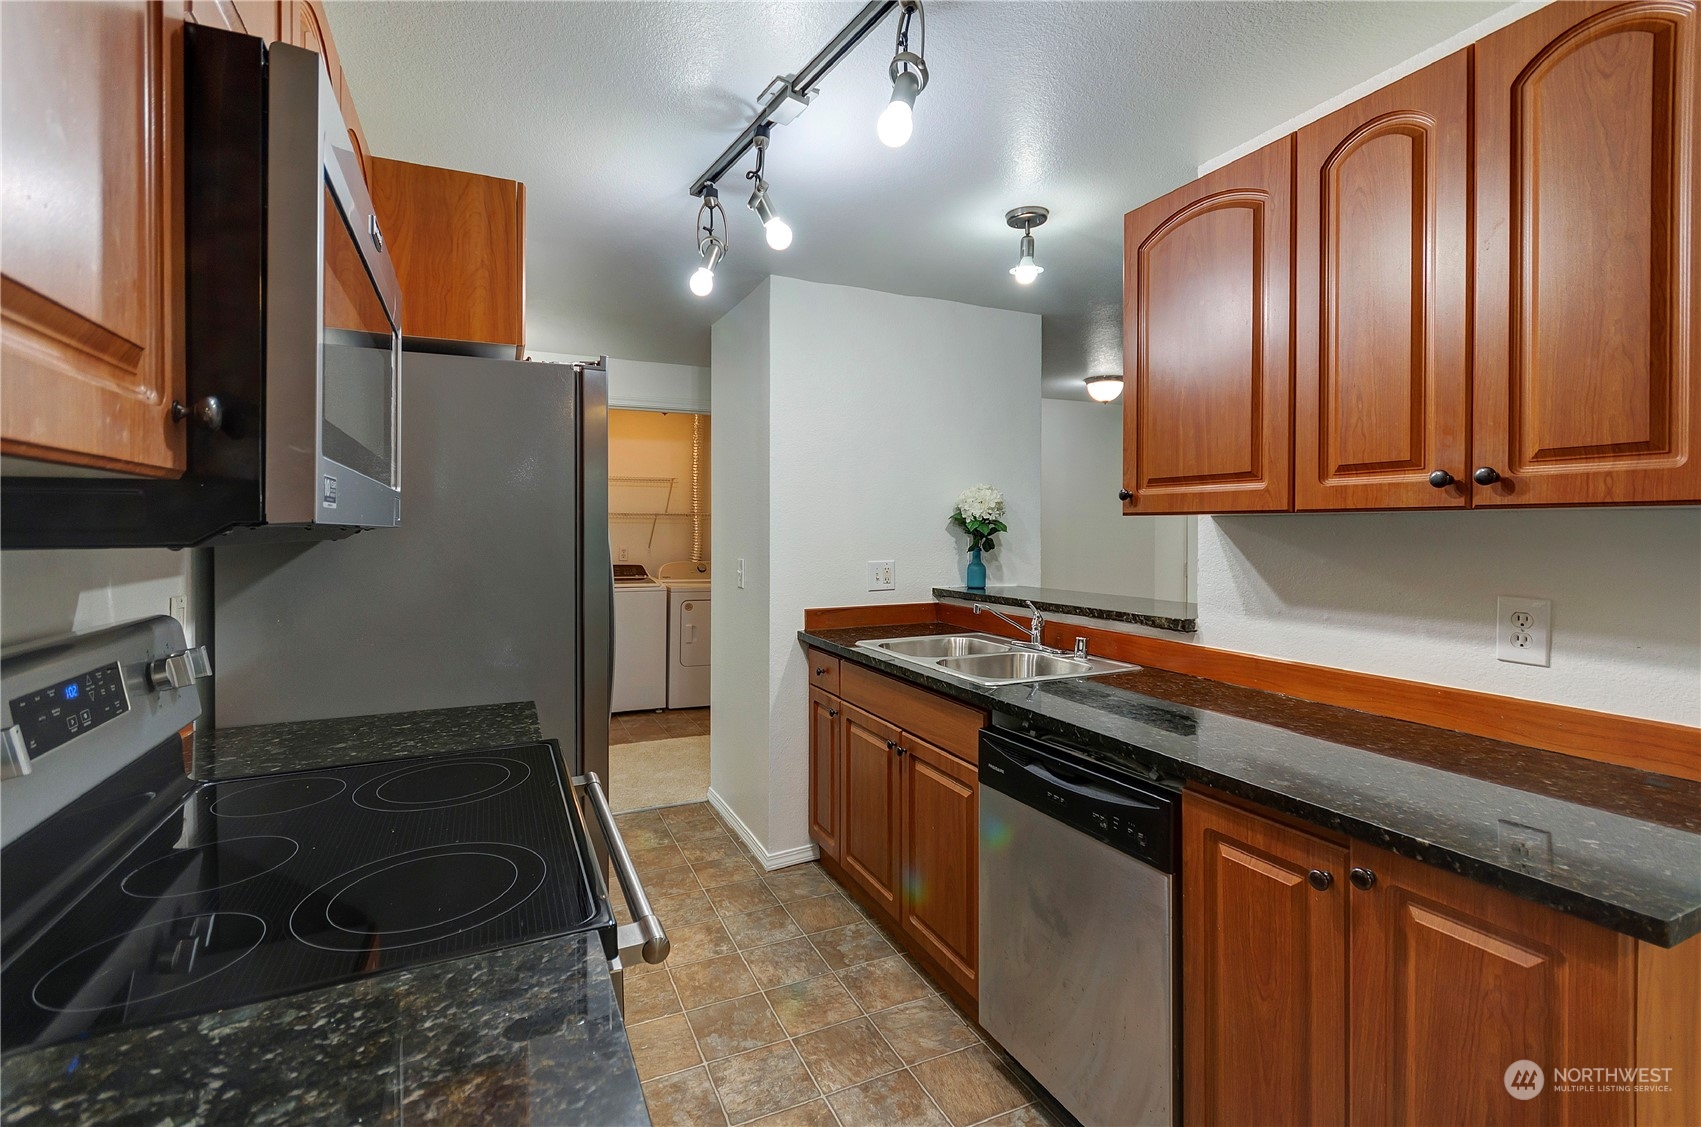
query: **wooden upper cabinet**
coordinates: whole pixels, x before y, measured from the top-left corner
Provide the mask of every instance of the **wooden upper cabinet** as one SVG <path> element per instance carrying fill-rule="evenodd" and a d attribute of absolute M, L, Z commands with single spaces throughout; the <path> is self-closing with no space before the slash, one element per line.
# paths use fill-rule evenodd
<path fill-rule="evenodd" d="M 0 450 L 7 454 L 161 476 L 175 476 L 186 466 L 184 428 L 171 420 L 171 404 L 182 397 L 180 243 L 175 195 L 180 190 L 168 155 L 178 141 L 166 111 L 178 78 L 167 64 L 169 35 L 179 21 L 158 4 L 140 2 L 89 4 L 19 2 L 0 5 L 0 193 L 6 239 L 0 277 Z"/>
<path fill-rule="evenodd" d="M 903 929 L 970 997 L 978 997 L 978 775 L 975 767 L 905 732 L 901 744 L 902 803 L 901 846 L 902 897 L 900 922 Z"/>
<path fill-rule="evenodd" d="M 1124 405 L 1124 465 L 1125 513 L 1206 512 L 1289 509 L 1291 357 L 1289 335 L 1292 138 L 1285 138 L 1134 211 L 1125 216 L 1125 366 L 1132 383 Z"/>
<path fill-rule="evenodd" d="M 834 860 L 839 860 L 841 830 L 843 815 L 843 769 L 839 721 L 841 701 L 825 692 L 811 687 L 808 699 L 809 721 L 809 834 L 824 855 Z"/>
<path fill-rule="evenodd" d="M 1346 848 L 1190 791 L 1183 793 L 1183 955 L 1184 1106 L 1188 1124 L 1228 1127 L 1322 1127 L 1347 1121 L 1347 1050 L 1348 854 Z M 1313 872 L 1329 874 L 1326 888 L 1313 887 Z"/>
<path fill-rule="evenodd" d="M 846 873 L 864 889 L 891 919 L 898 919 L 898 821 L 900 801 L 899 757 L 895 750 L 903 736 L 901 730 L 845 703 L 839 718 L 839 748 L 844 760 L 843 822 L 839 861 Z"/>
<path fill-rule="evenodd" d="M 403 333 L 410 337 L 506 346 L 503 354 L 517 354 L 524 344 L 524 184 L 511 180 L 375 157 L 369 159 L 369 185 L 402 288 Z"/>
<path fill-rule="evenodd" d="M 1553 1067 L 1584 1067 L 1586 1062 L 1657 1065 L 1662 1061 L 1638 1058 L 1633 1027 L 1636 1005 L 1634 940 L 1448 872 L 1359 843 L 1352 844 L 1353 865 L 1376 875 L 1370 889 L 1352 889 L 1351 999 L 1352 1121 L 1397 1126 L 1451 1123 L 1540 1124 L 1626 1124 L 1636 1121 L 1633 1094 L 1561 1092 L 1552 1082 Z M 1505 1087 L 1506 1069 L 1519 1060 L 1534 1061 L 1544 1072 L 1544 1089 L 1531 1100 L 1513 1100 Z"/>
<path fill-rule="evenodd" d="M 1501 475 L 1498 483 L 1474 486 L 1476 505 L 1636 503 L 1701 500 L 1701 401 L 1695 366 L 1701 358 L 1701 209 L 1697 205 L 1698 90 L 1696 5 L 1686 0 L 1651 0 L 1620 4 L 1555 3 L 1476 44 L 1476 188 L 1477 270 L 1474 462 Z"/>
<path fill-rule="evenodd" d="M 1296 138 L 1294 497 L 1296 509 L 1461 507 L 1469 503 L 1468 231 L 1470 137 L 1469 52 L 1460 52 L 1301 129 Z M 1450 474 L 1452 484 L 1431 485 L 1431 472 Z"/>

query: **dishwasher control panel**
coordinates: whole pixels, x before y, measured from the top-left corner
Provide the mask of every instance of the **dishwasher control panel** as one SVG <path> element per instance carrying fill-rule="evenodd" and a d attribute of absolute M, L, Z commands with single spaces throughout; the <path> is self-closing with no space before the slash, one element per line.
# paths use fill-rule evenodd
<path fill-rule="evenodd" d="M 1179 859 L 1179 793 L 1165 786 L 1063 753 L 1047 743 L 1007 730 L 985 729 L 981 732 L 979 782 L 1046 814 L 1164 872 L 1175 873 Z"/>

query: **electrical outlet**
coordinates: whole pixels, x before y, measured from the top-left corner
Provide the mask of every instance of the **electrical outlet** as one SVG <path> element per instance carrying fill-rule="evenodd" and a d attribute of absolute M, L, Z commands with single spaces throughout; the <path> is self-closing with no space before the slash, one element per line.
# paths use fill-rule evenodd
<path fill-rule="evenodd" d="M 626 546 L 619 549 L 619 561 L 624 562 L 628 561 L 629 555 L 629 550 Z"/>
<path fill-rule="evenodd" d="M 1496 827 L 1501 856 L 1512 866 L 1526 872 L 1545 873 L 1551 871 L 1553 864 L 1553 844 L 1551 832 L 1500 818 Z"/>
<path fill-rule="evenodd" d="M 744 589 L 746 585 L 746 578 L 745 561 L 742 557 L 736 560 L 736 585 L 738 589 Z"/>
<path fill-rule="evenodd" d="M 1551 639 L 1550 634 L 1551 604 L 1550 600 L 1505 596 L 1497 597 L 1497 658 L 1501 661 L 1546 667 L 1551 665 Z"/>
<path fill-rule="evenodd" d="M 895 589 L 895 560 L 872 560 L 867 562 L 867 589 L 871 591 Z"/>

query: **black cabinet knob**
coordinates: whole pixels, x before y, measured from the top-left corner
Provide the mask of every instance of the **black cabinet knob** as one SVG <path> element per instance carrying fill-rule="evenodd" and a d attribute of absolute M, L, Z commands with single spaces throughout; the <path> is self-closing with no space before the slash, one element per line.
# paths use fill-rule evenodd
<path fill-rule="evenodd" d="M 1131 491 L 1125 488 L 1119 490 L 1118 495 L 1119 499 L 1125 502 L 1132 500 L 1134 495 Z"/>
<path fill-rule="evenodd" d="M 1360 890 L 1369 890 L 1376 882 L 1376 874 L 1370 868 L 1355 867 L 1350 871 L 1349 878 L 1354 887 Z"/>
<path fill-rule="evenodd" d="M 827 669 L 826 667 L 817 667 L 814 672 L 816 676 L 825 676 Z"/>
<path fill-rule="evenodd" d="M 1432 487 L 1439 489 L 1447 487 L 1455 483 L 1455 477 L 1445 470 L 1437 470 L 1428 475 L 1428 480 Z"/>
<path fill-rule="evenodd" d="M 1333 885 L 1333 878 L 1330 872 L 1318 869 L 1312 869 L 1308 874 L 1308 880 L 1312 887 L 1319 891 L 1326 891 Z"/>
<path fill-rule="evenodd" d="M 838 716 L 839 712 L 836 708 L 828 708 L 828 714 L 831 719 Z"/>
<path fill-rule="evenodd" d="M 1493 468 L 1485 466 L 1477 469 L 1472 476 L 1473 481 L 1479 485 L 1486 486 L 1494 484 L 1501 479 L 1501 475 Z"/>
<path fill-rule="evenodd" d="M 171 416 L 173 420 L 179 422 L 192 417 L 195 424 L 203 429 L 216 432 L 222 429 L 224 418 L 224 408 L 221 400 L 216 396 L 209 395 L 198 400 L 189 407 L 178 401 L 173 402 L 171 408 Z"/>
<path fill-rule="evenodd" d="M 908 750 L 900 745 L 895 748 L 897 756 L 903 756 L 906 752 Z"/>

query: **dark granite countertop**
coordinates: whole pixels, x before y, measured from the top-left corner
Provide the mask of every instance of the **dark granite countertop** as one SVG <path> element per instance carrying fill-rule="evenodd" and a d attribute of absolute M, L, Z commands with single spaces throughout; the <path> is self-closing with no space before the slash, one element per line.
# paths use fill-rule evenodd
<path fill-rule="evenodd" d="M 917 634 L 962 632 L 943 623 L 800 632 L 800 638 L 825 651 L 1043 729 L 1110 763 L 1136 763 L 1179 780 L 1191 780 L 1274 808 L 1315 824 L 1478 880 L 1639 939 L 1669 948 L 1701 931 L 1701 784 L 1156 669 L 1085 679 L 987 689 L 928 672 L 857 645 L 860 641 Z M 1502 841 L 1532 828 L 1550 835 L 1551 855 L 1521 861 Z"/>
<path fill-rule="evenodd" d="M 1024 608 L 1030 601 L 1044 613 L 1071 615 L 1091 619 L 1130 623 L 1163 630 L 1192 633 L 1197 631 L 1197 609 L 1194 603 L 1026 586 L 997 586 L 976 590 L 961 586 L 933 588 L 935 597 L 963 601 L 977 601 Z"/>
<path fill-rule="evenodd" d="M 574 934 L 363 978 L 322 989 L 6 1056 L 0 1075 L 0 1119 L 9 1124 L 88 1122 L 123 1124 L 265 1124 L 444 1123 L 648 1124 L 650 1120 L 599 936 Z M 536 710 L 530 702 L 227 729 L 197 737 L 196 777 L 229 778 L 538 740 Z"/>

